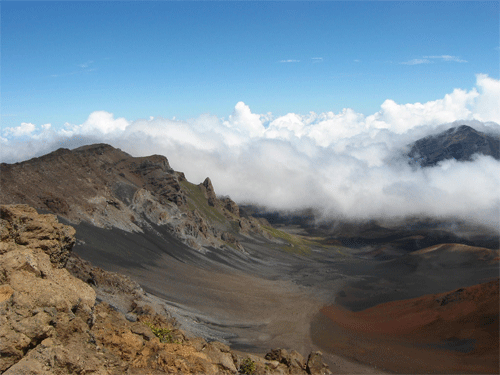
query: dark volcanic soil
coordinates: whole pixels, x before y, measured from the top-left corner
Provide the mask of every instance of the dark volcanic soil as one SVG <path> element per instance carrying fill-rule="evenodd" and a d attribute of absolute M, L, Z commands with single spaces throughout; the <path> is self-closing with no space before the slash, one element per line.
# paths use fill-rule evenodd
<path fill-rule="evenodd" d="M 308 265 L 316 270 L 309 279 L 306 272 L 300 283 L 295 282 L 292 277 L 305 262 L 306 258 L 276 250 L 248 238 L 245 244 L 248 254 L 235 250 L 211 249 L 204 253 L 191 249 L 175 239 L 162 227 L 154 226 L 143 234 L 95 228 L 87 224 L 76 225 L 78 242 L 73 250 L 83 258 L 102 268 L 125 274 L 138 281 L 145 290 L 167 301 L 183 327 L 197 335 L 230 343 L 234 349 L 248 350 L 263 353 L 274 347 L 287 347 L 306 352 L 313 347 L 309 339 L 309 323 L 315 314 L 327 303 L 333 300 L 334 293 L 340 289 L 336 285 L 342 277 L 333 274 L 329 281 L 324 277 L 324 288 L 314 293 L 306 281 L 319 278 L 309 284 L 318 284 L 322 273 L 327 274 L 328 268 L 311 259 L 317 266 Z"/>

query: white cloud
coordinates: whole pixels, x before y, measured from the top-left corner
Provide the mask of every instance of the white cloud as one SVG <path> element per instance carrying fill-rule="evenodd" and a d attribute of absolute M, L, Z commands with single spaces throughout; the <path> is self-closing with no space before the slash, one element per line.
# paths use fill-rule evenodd
<path fill-rule="evenodd" d="M 290 59 L 286 60 L 280 60 L 280 63 L 297 63 L 301 61 L 299 60 Z"/>
<path fill-rule="evenodd" d="M 291 136 L 295 136 L 300 137 L 305 134 L 305 126 L 303 116 L 294 113 L 290 113 L 276 119 L 270 123 L 266 132 L 266 136 L 269 138 L 277 138 L 290 139 Z"/>
<path fill-rule="evenodd" d="M 433 63 L 434 60 L 449 62 L 467 63 L 468 61 L 464 60 L 457 56 L 447 55 L 441 55 L 437 56 L 435 55 L 433 56 L 423 56 L 422 58 L 418 58 L 403 62 L 399 63 L 405 65 L 416 65 Z"/>
<path fill-rule="evenodd" d="M 68 134 L 93 134 L 97 132 L 105 135 L 114 132 L 121 131 L 125 130 L 129 123 L 125 118 L 114 119 L 113 114 L 105 111 L 96 111 L 91 113 L 87 120 L 83 124 L 79 125 L 74 125 L 67 123 L 65 125 L 68 129 Z"/>
<path fill-rule="evenodd" d="M 403 62 L 400 64 L 407 65 L 413 65 L 426 64 L 431 63 L 431 61 L 427 59 L 412 59 L 414 60 L 405 61 L 407 62 Z"/>
<path fill-rule="evenodd" d="M 477 85 L 480 93 L 477 98 L 475 105 L 475 108 L 477 113 L 476 118 L 481 121 L 492 121 L 500 123 L 500 80 L 493 79 L 484 74 L 478 74 L 476 78 L 477 80 Z"/>
<path fill-rule="evenodd" d="M 35 131 L 36 127 L 35 124 L 22 122 L 20 126 L 16 127 L 9 127 L 4 129 L 4 136 L 8 136 L 10 135 L 16 137 L 20 137 L 29 135 Z"/>
<path fill-rule="evenodd" d="M 424 56 L 425 59 L 436 59 L 444 61 L 449 61 L 463 63 L 467 63 L 468 61 L 462 59 L 456 56 L 446 55 L 442 55 L 438 56 Z"/>
<path fill-rule="evenodd" d="M 479 94 L 475 89 L 468 92 L 461 89 L 456 89 L 450 94 L 446 94 L 444 98 L 424 103 L 398 104 L 392 100 L 388 99 L 381 105 L 381 110 L 373 115 L 367 117 L 367 123 L 369 127 L 386 128 L 397 133 L 402 133 L 414 127 L 424 125 L 435 126 L 443 123 L 452 122 L 458 119 L 472 119 L 480 117 L 472 111 L 472 107 Z"/>
<path fill-rule="evenodd" d="M 313 62 L 314 63 L 318 63 L 323 62 L 323 58 L 321 57 L 314 57 L 312 58 Z"/>
<path fill-rule="evenodd" d="M 382 216 L 394 217 L 422 214 L 471 218 L 493 226 L 498 222 L 500 175 L 500 163 L 490 157 L 478 157 L 474 162 L 462 163 L 447 161 L 427 170 L 412 169 L 401 155 L 409 143 L 424 136 L 442 131 L 452 126 L 470 124 L 479 130 L 500 133 L 500 115 L 498 103 L 500 99 L 500 81 L 479 73 L 473 90 L 456 89 L 442 98 L 422 103 L 399 104 L 389 98 L 383 102 L 378 112 L 367 116 L 347 107 L 338 113 L 331 112 L 302 114 L 292 113 L 276 117 L 271 114 L 256 114 L 243 102 L 237 103 L 232 114 L 225 120 L 207 114 L 185 121 L 158 117 L 129 121 L 104 111 L 93 112 L 82 125 L 70 125 L 60 131 L 46 123 L 38 133 L 34 124 L 24 122 L 17 128 L 6 129 L 2 138 L 1 161 L 18 161 L 48 152 L 62 146 L 72 147 L 95 142 L 107 142 L 138 157 L 156 153 L 166 155 L 174 169 L 185 172 L 188 179 L 196 183 L 210 176 L 218 193 L 230 196 L 238 202 L 251 201 L 277 208 L 294 208 L 317 207 L 327 215 L 355 218 Z M 30 135 L 30 141 L 15 138 Z"/>
<path fill-rule="evenodd" d="M 261 121 L 261 116 L 257 114 L 253 114 L 250 109 L 246 104 L 242 102 L 238 102 L 235 107 L 233 114 L 229 116 L 229 120 L 223 123 L 228 127 L 238 129 L 240 132 L 248 134 L 251 137 L 261 136 L 265 131 L 265 129 Z"/>

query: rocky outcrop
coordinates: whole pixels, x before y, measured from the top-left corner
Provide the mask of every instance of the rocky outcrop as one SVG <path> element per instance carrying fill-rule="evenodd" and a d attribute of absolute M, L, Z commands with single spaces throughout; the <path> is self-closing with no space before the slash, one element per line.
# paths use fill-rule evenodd
<path fill-rule="evenodd" d="M 200 186 L 203 190 L 203 192 L 208 201 L 209 206 L 216 206 L 217 200 L 216 194 L 210 179 L 208 176 Z"/>
<path fill-rule="evenodd" d="M 1 219 L 0 236 L 0 254 L 4 254 L 20 245 L 27 250 L 42 251 L 50 257 L 51 262 L 59 268 L 63 268 L 65 266 L 71 250 L 75 242 L 74 236 L 75 230 L 71 227 L 59 224 L 53 215 L 37 215 L 36 209 L 26 206 L 16 206 L 11 208 L 2 207 L 0 210 Z"/>
<path fill-rule="evenodd" d="M 218 342 L 207 342 L 202 338 L 193 338 L 181 330 L 162 305 L 147 295 L 137 283 L 125 276 L 100 269 L 69 253 L 75 241 L 73 228 L 59 223 L 54 215 L 39 215 L 35 209 L 25 205 L 0 206 L 0 372 L 6 375 L 91 374 L 105 375 L 132 374 L 235 374 L 239 372 L 249 374 L 324 374 L 328 373 L 319 353 L 312 353 L 307 362 L 296 351 L 274 350 L 264 358 L 249 354 L 235 353 L 228 346 Z"/>
<path fill-rule="evenodd" d="M 74 242 L 74 228 L 59 224 L 53 215 L 38 215 L 34 209 L 27 206 L 1 206 L 0 211 L 1 215 L 0 270 L 1 297 L 0 308 L 0 371 L 6 371 L 5 374 L 47 373 L 46 364 L 30 362 L 26 358 L 44 357 L 44 349 L 58 344 L 63 351 L 62 341 L 73 332 L 81 333 L 87 330 L 93 319 L 92 310 L 95 304 L 95 292 L 91 287 L 70 275 L 68 271 L 62 267 L 66 264 L 70 250 Z"/>
<path fill-rule="evenodd" d="M 316 351 L 309 354 L 306 366 L 306 370 L 308 374 L 315 375 L 327 375 L 332 373 L 328 370 L 328 366 L 323 362 L 322 354 L 320 351 Z"/>
<path fill-rule="evenodd" d="M 302 373 L 306 368 L 306 362 L 301 354 L 293 350 L 289 353 L 286 349 L 275 349 L 268 353 L 265 357 L 266 359 L 276 361 L 280 363 L 285 365 L 291 369 L 290 373 Z"/>
<path fill-rule="evenodd" d="M 222 201 L 223 206 L 226 210 L 237 217 L 240 217 L 240 212 L 239 207 L 231 198 L 227 197 L 220 200 Z"/>
<path fill-rule="evenodd" d="M 306 361 L 301 354 L 294 350 L 289 352 L 285 349 L 275 349 L 266 354 L 265 359 L 285 365 L 289 372 L 289 374 L 303 374 L 305 372 L 312 375 L 326 375 L 331 374 L 331 372 L 323 361 L 322 355 L 321 351 L 311 352 Z"/>

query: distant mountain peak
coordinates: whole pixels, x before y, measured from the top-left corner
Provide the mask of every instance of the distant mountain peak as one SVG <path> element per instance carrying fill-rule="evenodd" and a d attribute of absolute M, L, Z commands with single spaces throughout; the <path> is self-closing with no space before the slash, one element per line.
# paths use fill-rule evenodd
<path fill-rule="evenodd" d="M 467 125 L 460 125 L 460 126 L 449 129 L 441 133 L 420 139 L 410 145 L 411 148 L 408 154 L 411 164 L 416 164 L 425 167 L 433 166 L 441 161 L 449 159 L 454 159 L 458 161 L 471 161 L 474 154 L 481 154 L 491 156 L 500 161 L 500 138 L 495 136 L 478 131 Z"/>
<path fill-rule="evenodd" d="M 473 128 L 467 125 L 461 125 L 459 126 L 451 128 L 442 133 L 451 134 L 458 134 L 456 133 L 463 134 L 476 133 L 476 134 L 480 133 Z"/>
<path fill-rule="evenodd" d="M 456 131 L 460 131 L 465 130 L 472 131 L 476 132 L 477 131 L 473 128 L 467 125 L 461 125 L 457 127 L 456 126 Z"/>

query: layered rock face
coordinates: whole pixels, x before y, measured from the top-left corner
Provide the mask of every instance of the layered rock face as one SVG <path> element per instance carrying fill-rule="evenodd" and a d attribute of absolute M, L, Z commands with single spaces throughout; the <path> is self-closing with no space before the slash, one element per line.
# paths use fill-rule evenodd
<path fill-rule="evenodd" d="M 256 218 L 241 217 L 238 206 L 228 198 L 219 200 L 209 178 L 197 186 L 188 182 L 183 173 L 174 171 L 165 157 L 158 155 L 137 158 L 105 144 L 97 144 L 78 148 L 74 150 L 60 149 L 48 155 L 15 164 L 0 164 L 0 202 L 7 204 L 24 204 L 59 215 L 76 224 L 84 221 L 101 228 L 116 228 L 131 232 L 140 232 L 151 224 L 167 226 L 175 236 L 193 248 L 230 246 L 242 248 L 234 236 L 238 233 L 263 233 Z"/>
<path fill-rule="evenodd" d="M 73 228 L 59 223 L 54 215 L 39 215 L 35 209 L 25 205 L 0 206 L 0 372 L 7 375 L 22 374 L 100 374 L 234 374 L 238 373 L 257 374 L 329 374 L 318 352 L 312 353 L 306 361 L 299 353 L 274 350 L 264 358 L 252 355 L 236 354 L 226 345 L 216 342 L 207 343 L 203 338 L 189 338 L 166 312 L 159 314 L 157 306 L 148 304 L 149 298 L 135 282 L 123 276 L 103 271 L 69 254 L 75 241 Z M 79 278 L 71 275 L 66 266 Z M 117 297 L 121 303 L 114 303 Z"/>

